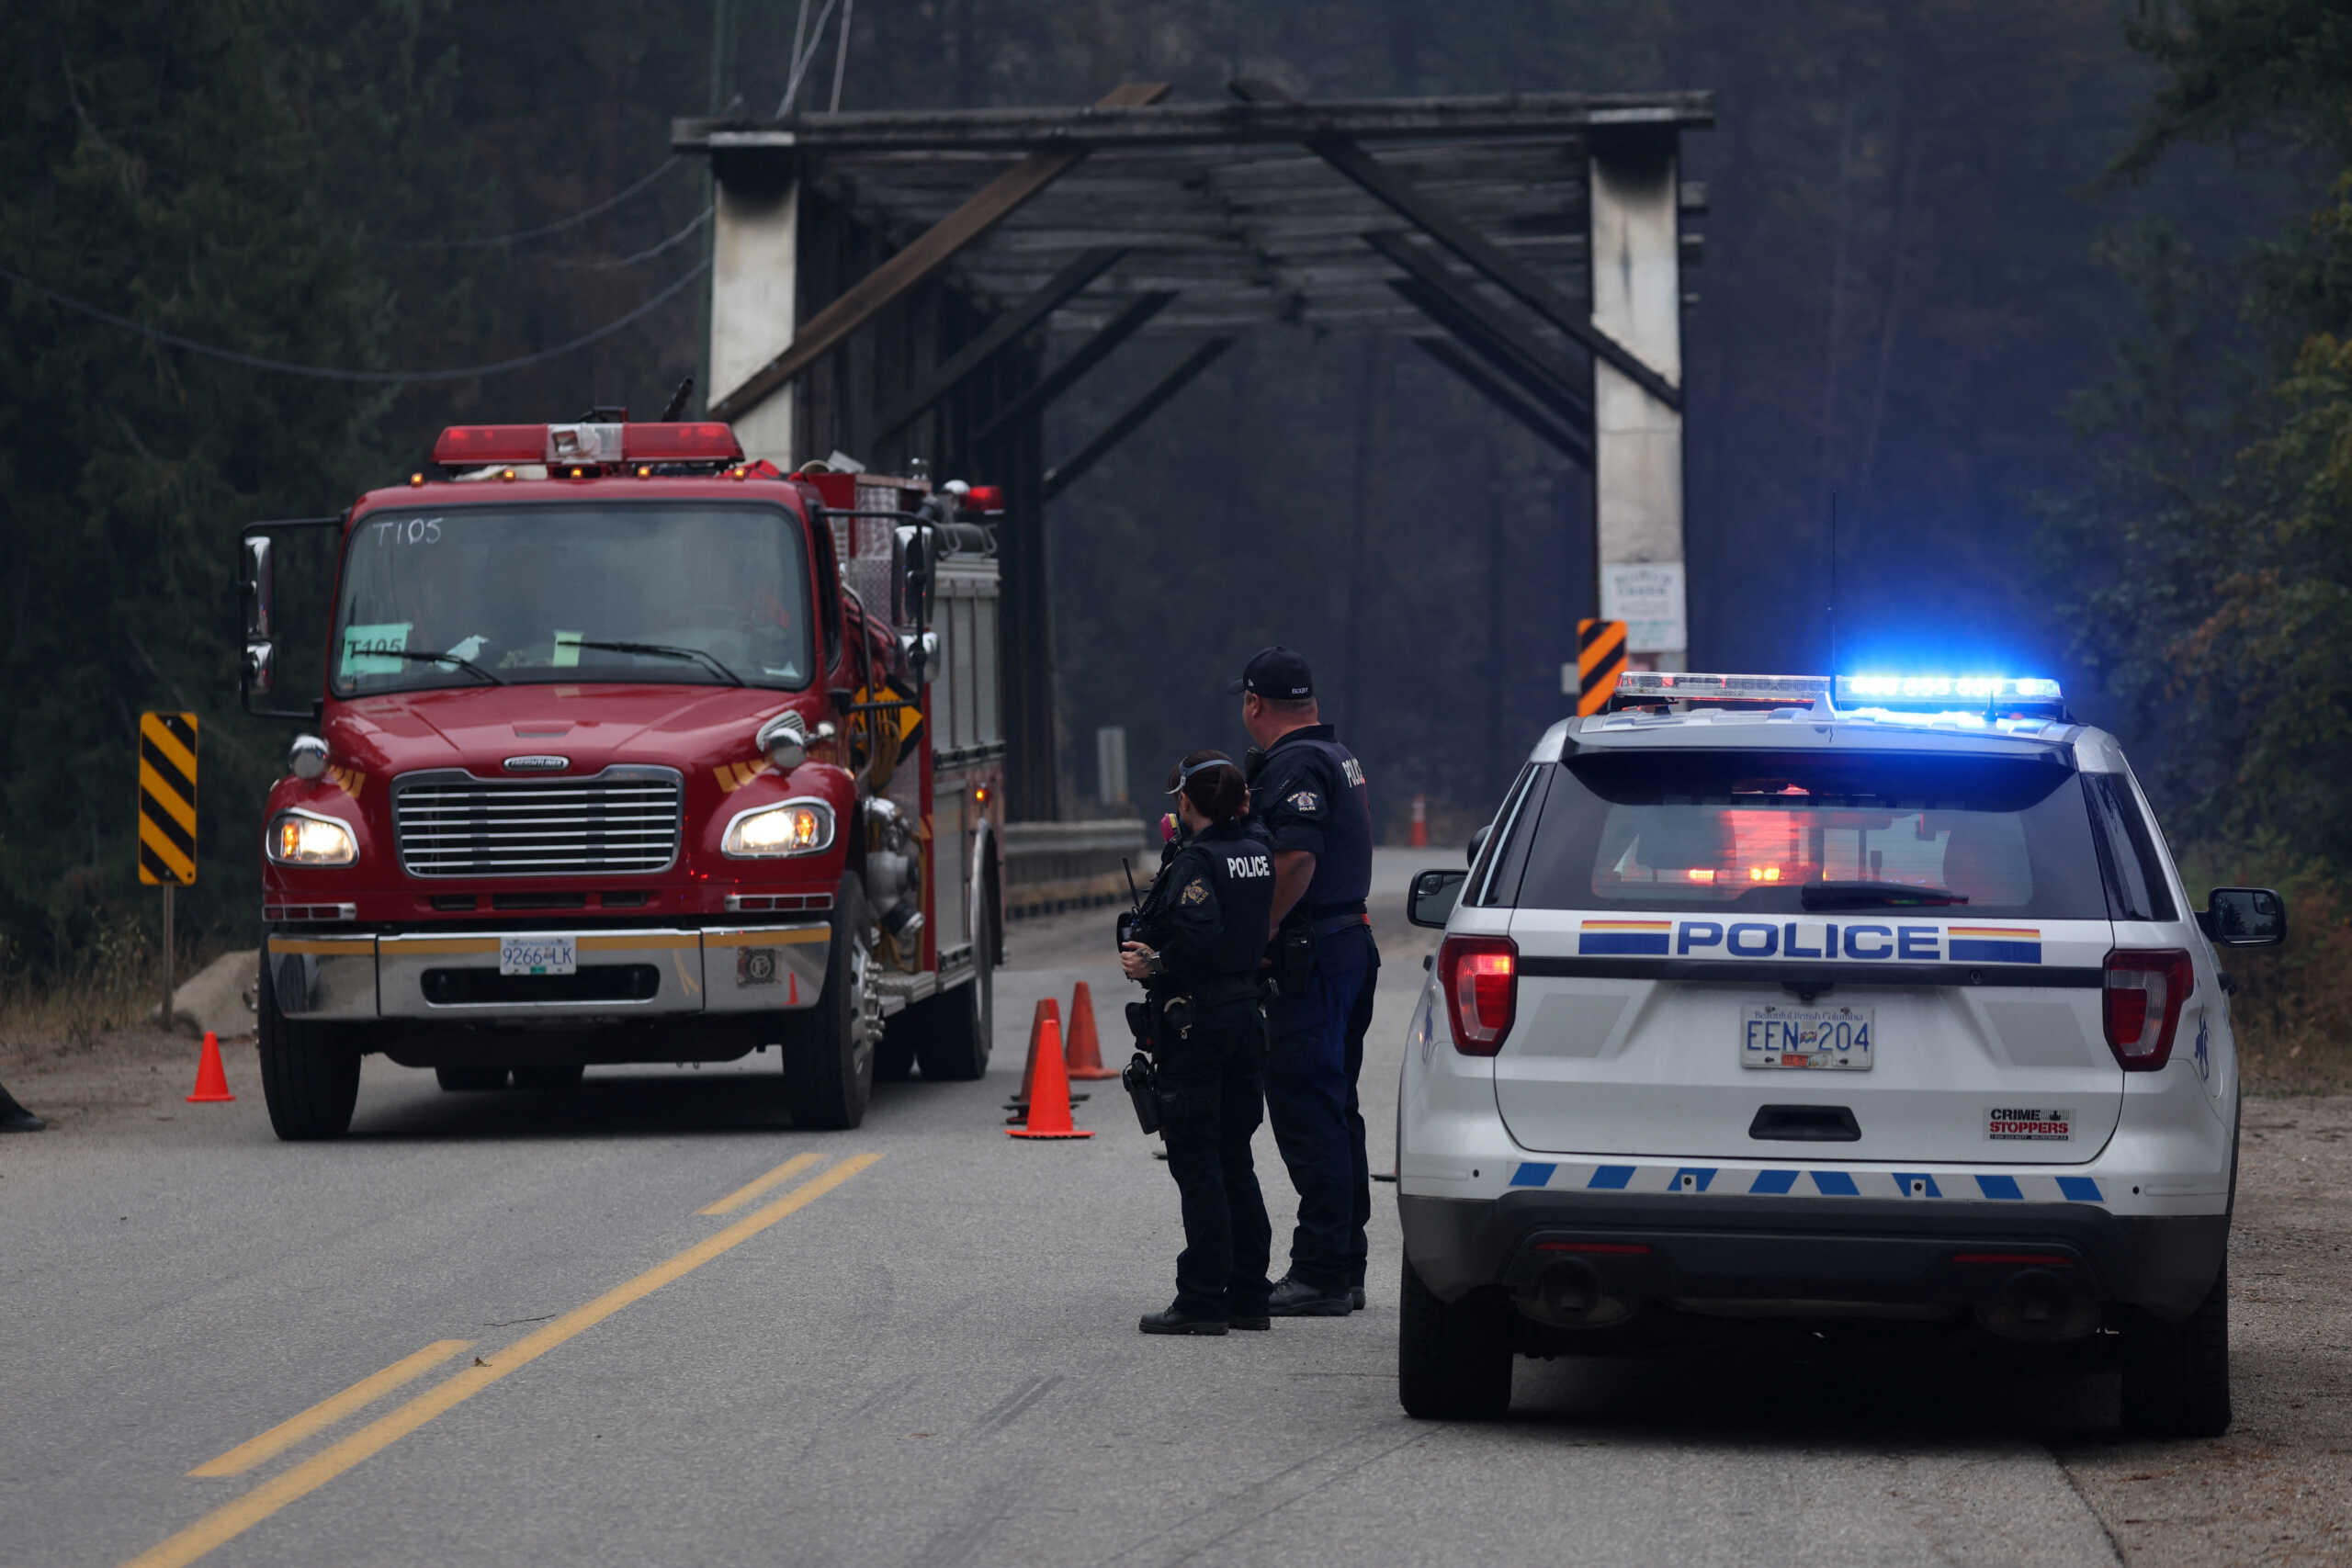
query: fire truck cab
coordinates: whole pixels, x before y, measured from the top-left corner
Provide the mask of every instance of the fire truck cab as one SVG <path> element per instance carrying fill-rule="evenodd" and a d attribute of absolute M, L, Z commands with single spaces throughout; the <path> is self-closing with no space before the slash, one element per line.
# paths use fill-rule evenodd
<path fill-rule="evenodd" d="M 263 814 L 264 940 L 256 999 L 263 1081 L 273 1128 L 285 1140 L 336 1137 L 349 1127 L 364 1055 L 435 1071 L 446 1090 L 571 1089 L 590 1064 L 721 1062 L 776 1046 L 796 1126 L 856 1126 L 876 1075 L 977 1079 L 990 1055 L 993 969 L 1001 958 L 1001 770 L 993 491 L 811 466 L 791 475 L 747 462 L 725 423 L 629 423 L 623 415 L 575 424 L 451 427 L 435 446 L 434 471 L 365 495 L 339 517 L 249 525 L 240 540 L 244 702 L 252 712 L 306 721 Z M 303 528 L 323 533 L 334 557 L 322 694 L 304 705 L 279 705 L 273 558 Z"/>

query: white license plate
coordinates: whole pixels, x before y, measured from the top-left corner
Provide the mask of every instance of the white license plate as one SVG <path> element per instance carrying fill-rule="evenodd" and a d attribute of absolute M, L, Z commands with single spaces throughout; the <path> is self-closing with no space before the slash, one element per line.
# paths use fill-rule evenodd
<path fill-rule="evenodd" d="M 1743 1006 L 1739 1046 L 1740 1058 L 1745 1066 L 1764 1068 L 1866 1070 L 1871 1066 L 1874 1040 L 1873 1009 L 1867 1007 L 1763 1004 Z"/>
<path fill-rule="evenodd" d="M 563 936 L 500 937 L 500 974 L 503 976 L 568 976 L 576 973 L 577 960 L 576 937 Z"/>

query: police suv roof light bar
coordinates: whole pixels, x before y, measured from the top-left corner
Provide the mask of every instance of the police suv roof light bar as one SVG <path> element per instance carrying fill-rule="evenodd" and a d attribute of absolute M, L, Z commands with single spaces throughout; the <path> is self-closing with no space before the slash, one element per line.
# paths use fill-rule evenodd
<path fill-rule="evenodd" d="M 1629 707 L 1656 707 L 1668 705 L 1718 706 L 1731 705 L 1808 708 L 1831 695 L 1832 684 L 1829 677 L 1809 675 L 1645 671 L 1628 671 L 1621 675 L 1608 708 L 1611 712 Z"/>
<path fill-rule="evenodd" d="M 1898 718 L 1915 718 L 1929 715 L 1972 716 L 1988 723 L 2004 718 L 2064 719 L 2067 716 L 2060 682 L 2049 678 L 1985 675 L 1901 674 L 1839 675 L 1835 682 L 1835 702 L 1842 710 L 1867 709 Z"/>

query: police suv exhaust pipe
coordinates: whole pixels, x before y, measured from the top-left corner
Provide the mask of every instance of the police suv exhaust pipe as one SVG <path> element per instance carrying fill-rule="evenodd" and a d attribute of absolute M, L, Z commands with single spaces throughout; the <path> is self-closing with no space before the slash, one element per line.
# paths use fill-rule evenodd
<path fill-rule="evenodd" d="M 1625 1296 L 1611 1294 L 1600 1270 L 1586 1258 L 1568 1258 L 1548 1264 L 1533 1281 L 1532 1293 L 1521 1298 L 1522 1309 L 1537 1320 L 1555 1326 L 1581 1328 L 1600 1327 L 1623 1322 L 1634 1314 L 1637 1303 Z"/>
<path fill-rule="evenodd" d="M 1978 1300 L 1973 1309 L 1980 1326 L 2002 1339 L 2021 1344 L 2052 1344 L 2082 1339 L 2094 1331 L 2099 1323 L 2099 1303 L 2084 1287 L 2073 1267 L 2034 1265 L 2007 1273 L 1992 1293 Z"/>

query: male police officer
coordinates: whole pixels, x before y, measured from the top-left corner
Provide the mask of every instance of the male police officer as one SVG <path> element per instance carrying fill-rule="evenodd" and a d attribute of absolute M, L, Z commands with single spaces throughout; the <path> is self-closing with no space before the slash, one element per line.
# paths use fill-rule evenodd
<path fill-rule="evenodd" d="M 1273 949 L 1280 993 L 1269 1008 L 1272 1044 L 1265 1083 L 1270 1119 L 1300 1203 L 1289 1273 L 1274 1289 L 1268 1311 L 1275 1316 L 1341 1316 L 1363 1305 L 1370 1200 L 1365 1131 L 1356 1092 L 1379 959 L 1365 908 L 1372 870 L 1372 818 L 1363 769 L 1319 718 L 1310 670 L 1303 656 L 1279 646 L 1261 650 L 1229 690 L 1243 694 L 1243 721 L 1258 751 L 1250 775 L 1252 809 L 1274 850 Z"/>

